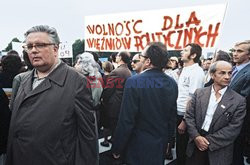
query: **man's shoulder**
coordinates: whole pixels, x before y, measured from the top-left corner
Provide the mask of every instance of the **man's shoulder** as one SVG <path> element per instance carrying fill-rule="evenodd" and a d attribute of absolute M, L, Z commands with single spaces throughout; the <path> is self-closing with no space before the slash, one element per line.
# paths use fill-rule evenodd
<path fill-rule="evenodd" d="M 229 87 L 226 92 L 229 92 L 229 95 L 234 97 L 235 99 L 244 100 L 245 100 L 245 97 L 244 97 Z"/>
<path fill-rule="evenodd" d="M 72 83 L 83 82 L 82 80 L 86 80 L 86 77 L 82 74 L 77 71 L 77 70 L 72 67 L 71 67 L 64 63 L 61 63 L 52 75 L 50 75 L 50 79 L 62 85 L 65 80 L 67 81 L 71 81 Z"/>

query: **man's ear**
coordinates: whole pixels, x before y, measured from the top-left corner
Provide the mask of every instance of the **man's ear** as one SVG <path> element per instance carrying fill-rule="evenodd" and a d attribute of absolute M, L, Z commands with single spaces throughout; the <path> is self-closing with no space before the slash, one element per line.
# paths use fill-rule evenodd
<path fill-rule="evenodd" d="M 214 73 L 210 73 L 211 80 L 212 78 L 214 81 Z"/>
<path fill-rule="evenodd" d="M 198 55 L 195 53 L 191 55 L 190 54 L 191 59 L 196 59 L 194 58 Z"/>
<path fill-rule="evenodd" d="M 148 66 L 152 65 L 151 64 L 151 61 L 148 57 L 146 60 L 147 61 L 145 61 Z"/>
<path fill-rule="evenodd" d="M 59 53 L 59 45 L 54 45 L 53 49 L 57 57 L 58 55 L 59 57 L 58 51 Z"/>

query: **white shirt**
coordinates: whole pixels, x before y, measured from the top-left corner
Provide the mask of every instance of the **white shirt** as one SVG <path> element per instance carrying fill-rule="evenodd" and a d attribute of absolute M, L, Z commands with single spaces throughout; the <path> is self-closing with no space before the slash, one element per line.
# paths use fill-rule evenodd
<path fill-rule="evenodd" d="M 184 115 L 186 111 L 187 102 L 191 99 L 192 94 L 194 94 L 195 90 L 198 88 L 202 88 L 203 86 L 204 77 L 205 77 L 203 69 L 196 63 L 190 66 L 184 67 L 180 75 L 178 82 L 178 90 L 177 109 L 177 114 L 180 115 L 184 116 Z"/>
<path fill-rule="evenodd" d="M 219 102 L 220 102 L 222 97 L 223 97 L 224 94 L 227 89 L 227 87 L 225 87 L 217 92 L 221 94 L 221 95 L 217 101 L 216 98 L 216 94 L 215 96 L 216 92 L 214 90 L 214 86 L 212 86 L 211 91 L 211 93 L 208 106 L 206 114 L 205 119 L 202 125 L 202 129 L 208 132 L 209 129 L 213 118 L 213 116 L 217 107 Z"/>
<path fill-rule="evenodd" d="M 37 70 L 35 69 L 33 77 L 32 90 L 34 89 L 44 81 L 46 77 L 55 69 L 58 67 L 61 62 L 60 58 L 58 61 L 58 62 L 47 75 L 47 76 L 46 76 L 42 78 L 39 78 L 37 72 Z"/>

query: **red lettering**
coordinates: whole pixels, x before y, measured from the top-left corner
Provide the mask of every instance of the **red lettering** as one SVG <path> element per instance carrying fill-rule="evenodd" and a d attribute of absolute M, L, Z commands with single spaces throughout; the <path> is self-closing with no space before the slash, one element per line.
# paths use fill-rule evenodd
<path fill-rule="evenodd" d="M 184 28 L 182 27 L 184 26 L 182 22 L 179 26 L 179 19 L 180 15 L 178 13 L 176 20 L 176 22 L 175 29 L 179 29 Z"/>
<path fill-rule="evenodd" d="M 107 78 L 107 82 L 105 88 L 113 88 L 114 86 L 114 79 L 112 78 Z"/>
<path fill-rule="evenodd" d="M 94 34 L 94 25 L 92 25 L 92 27 L 89 25 L 88 24 L 87 28 L 90 34 Z"/>
<path fill-rule="evenodd" d="M 102 32 L 102 28 L 101 25 L 96 25 L 96 32 L 99 36 Z"/>
<path fill-rule="evenodd" d="M 126 30 L 127 28 L 128 33 L 126 33 L 126 36 L 129 36 L 131 33 L 131 31 L 129 27 L 130 21 L 127 21 L 126 26 Z"/>
<path fill-rule="evenodd" d="M 106 38 L 105 43 L 106 41 L 106 48 L 105 46 L 106 50 L 108 49 L 111 50 L 115 49 L 113 48 L 114 42 L 112 38 Z"/>
<path fill-rule="evenodd" d="M 177 33 L 175 31 L 172 31 L 168 32 L 167 36 L 165 35 L 163 35 L 164 39 L 164 44 L 169 46 L 170 47 L 174 47 L 174 44 L 171 43 L 171 36 L 173 33 Z"/>
<path fill-rule="evenodd" d="M 196 43 L 200 45 L 202 47 L 204 47 L 204 44 L 200 42 L 200 38 L 208 33 L 206 32 L 201 32 L 203 27 L 201 26 L 198 31 L 196 27 L 194 28 L 195 36 L 194 43 Z"/>
<path fill-rule="evenodd" d="M 171 28 L 173 23 L 173 19 L 169 16 L 164 16 L 163 19 L 164 17 L 164 22 L 162 30 L 161 28 L 162 31 L 167 30 Z M 169 24 L 166 23 L 170 22 L 169 23 Z"/>
<path fill-rule="evenodd" d="M 120 39 L 116 37 L 116 49 L 118 49 L 118 51 L 121 47 L 122 46 L 121 41 Z"/>
<path fill-rule="evenodd" d="M 161 40 L 162 32 L 157 32 L 154 34 L 158 37 L 158 41 L 161 42 Z"/>
<path fill-rule="evenodd" d="M 137 34 L 141 33 L 142 31 L 137 30 L 136 27 L 138 23 L 142 23 L 142 20 L 138 20 L 134 23 L 133 27 L 133 31 Z"/>
<path fill-rule="evenodd" d="M 192 24 L 195 24 L 197 27 L 200 23 L 202 21 L 197 19 L 195 11 L 193 11 L 190 15 L 189 19 L 186 23 L 187 28 L 188 27 Z"/>
<path fill-rule="evenodd" d="M 180 41 L 183 31 L 184 30 L 179 30 L 178 32 L 177 30 L 178 36 L 175 47 L 175 49 L 181 49 L 183 47 L 179 46 Z"/>
<path fill-rule="evenodd" d="M 93 48 L 95 44 L 94 45 L 95 39 L 93 38 L 89 39 L 87 39 L 87 43 L 89 48 Z"/>
<path fill-rule="evenodd" d="M 220 25 L 220 23 L 217 23 L 215 29 L 215 30 L 212 34 L 212 29 L 213 25 L 210 24 L 208 30 L 207 35 L 207 39 L 206 46 L 207 48 L 212 37 L 212 40 L 211 47 L 213 47 L 215 43 L 215 41 L 219 33 L 218 33 Z"/>
<path fill-rule="evenodd" d="M 118 22 L 115 27 L 116 35 L 119 36 L 123 33 L 123 25 L 119 22 Z M 118 32 L 119 28 L 118 30 L 119 25 L 121 28 L 120 32 Z"/>
<path fill-rule="evenodd" d="M 116 78 L 116 82 L 117 82 L 116 88 L 123 88 L 122 82 L 123 83 L 124 82 L 124 78 Z"/>
<path fill-rule="evenodd" d="M 106 29 L 104 23 L 103 26 L 103 35 L 108 35 L 108 34 L 105 29 Z"/>
<path fill-rule="evenodd" d="M 108 24 L 109 34 L 110 35 L 114 35 L 115 34 L 114 25 L 112 24 Z"/>
<path fill-rule="evenodd" d="M 186 29 L 184 31 L 184 37 L 183 46 L 185 46 L 190 43 L 192 42 L 193 34 L 193 28 L 188 29 L 190 30 Z"/>
<path fill-rule="evenodd" d="M 131 41 L 131 37 L 128 38 L 128 41 L 126 37 L 124 37 L 123 39 L 122 37 L 122 42 L 124 46 L 125 49 L 130 49 Z"/>
<path fill-rule="evenodd" d="M 97 50 L 100 50 L 100 42 L 99 44 L 100 40 L 98 37 L 96 40 L 95 46 Z"/>

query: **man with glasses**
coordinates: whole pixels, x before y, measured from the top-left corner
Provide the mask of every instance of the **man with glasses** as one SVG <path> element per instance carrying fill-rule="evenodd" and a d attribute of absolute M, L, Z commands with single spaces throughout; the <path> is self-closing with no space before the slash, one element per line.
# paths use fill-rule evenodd
<path fill-rule="evenodd" d="M 237 43 L 236 43 L 232 51 L 233 55 L 233 62 L 235 63 L 235 67 L 233 69 L 232 76 L 232 80 L 229 87 L 247 99 L 247 114 L 244 121 L 242 129 L 240 134 L 236 140 L 234 146 L 234 150 L 233 165 L 244 165 L 243 152 L 244 148 L 246 151 L 246 156 L 250 156 L 250 125 L 250 118 L 249 114 L 250 108 L 250 41 L 248 40 L 249 41 L 245 41 Z"/>
<path fill-rule="evenodd" d="M 96 124 L 90 88 L 87 88 L 87 82 L 86 78 L 82 76 L 74 70 L 58 59 L 58 49 L 60 41 L 57 32 L 54 28 L 43 25 L 30 28 L 25 34 L 25 42 L 24 49 L 28 54 L 31 64 L 36 68 L 31 71 L 21 83 L 13 104 L 12 115 L 8 140 L 7 157 L 6 165 L 51 165 L 58 164 L 83 165 L 98 164 L 98 153 Z"/>
<path fill-rule="evenodd" d="M 174 80 L 161 71 L 167 62 L 167 50 L 164 44 L 157 42 L 153 42 L 146 47 L 140 56 L 144 71 L 143 73 L 133 76 L 127 80 L 124 92 L 120 115 L 114 138 L 115 138 L 112 148 L 113 156 L 116 160 L 122 155 L 126 164 L 133 165 L 164 165 L 165 153 L 167 144 L 172 137 L 174 133 L 176 113 L 177 85 Z"/>
<path fill-rule="evenodd" d="M 133 56 L 131 65 L 133 69 L 136 73 L 137 74 L 141 73 L 142 69 L 142 63 L 140 62 L 140 58 L 139 54 L 140 53 L 136 54 Z"/>

